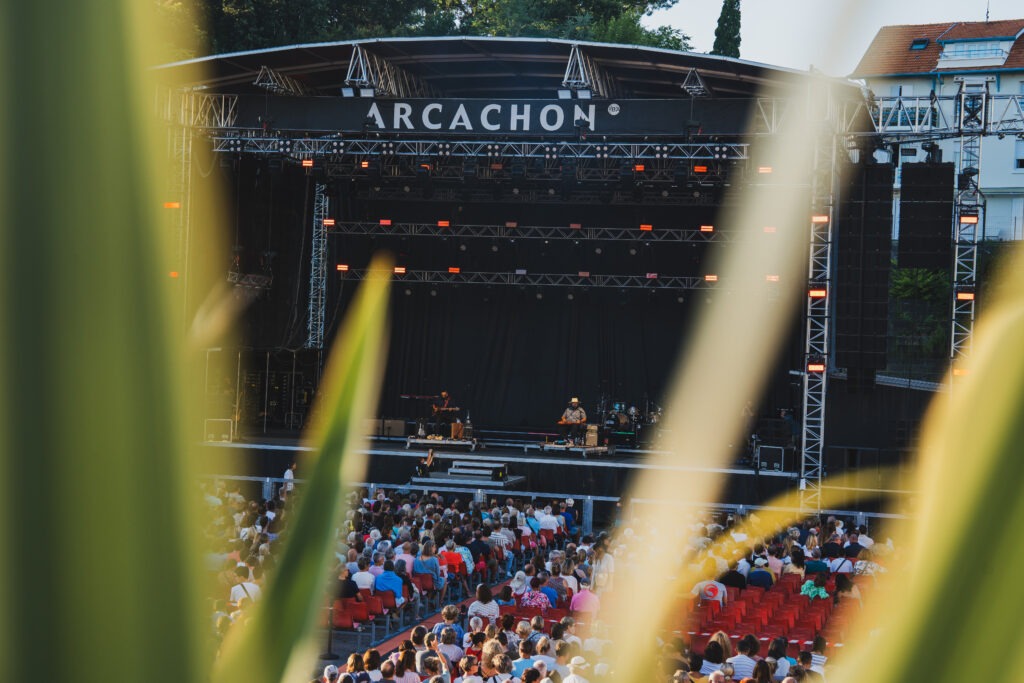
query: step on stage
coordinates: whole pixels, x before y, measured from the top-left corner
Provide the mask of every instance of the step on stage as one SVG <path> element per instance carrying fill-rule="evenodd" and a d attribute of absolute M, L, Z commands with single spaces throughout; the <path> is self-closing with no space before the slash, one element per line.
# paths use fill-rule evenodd
<path fill-rule="evenodd" d="M 406 449 L 410 449 L 415 446 L 421 448 L 428 448 L 467 449 L 470 451 L 476 451 L 478 447 L 482 448 L 483 444 L 476 439 L 454 439 L 450 438 L 432 439 L 416 437 L 408 437 L 406 440 Z"/>
<path fill-rule="evenodd" d="M 470 460 L 461 460 L 456 458 L 446 472 L 430 472 L 428 476 L 413 476 L 410 481 L 410 485 L 429 487 L 434 486 L 471 486 L 483 488 L 492 488 L 513 489 L 527 481 L 525 476 L 508 474 L 508 462 L 478 459 Z M 447 456 L 435 454 L 435 460 L 443 459 Z"/>
<path fill-rule="evenodd" d="M 547 452 L 559 452 L 565 454 L 576 454 L 581 455 L 585 459 L 591 456 L 602 455 L 615 455 L 615 446 L 586 446 L 560 443 L 544 443 L 539 446 L 541 450 Z"/>

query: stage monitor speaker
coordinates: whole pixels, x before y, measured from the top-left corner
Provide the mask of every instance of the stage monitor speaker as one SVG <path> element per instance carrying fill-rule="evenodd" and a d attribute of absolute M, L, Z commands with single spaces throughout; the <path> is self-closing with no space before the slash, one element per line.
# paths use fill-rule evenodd
<path fill-rule="evenodd" d="M 381 436 L 390 437 L 406 437 L 406 421 L 399 419 L 384 419 L 382 422 L 382 427 Z"/>
<path fill-rule="evenodd" d="M 886 367 L 886 342 L 888 331 L 888 295 L 892 245 L 892 191 L 894 172 L 891 164 L 868 164 L 853 167 L 847 193 L 841 199 L 838 213 L 836 261 L 835 302 L 836 363 L 837 367 L 878 370 Z"/>
<path fill-rule="evenodd" d="M 901 179 L 900 211 L 898 249 L 898 263 L 901 268 L 948 269 L 952 266 L 953 214 L 955 187 L 954 182 L 955 168 L 953 163 L 913 163 L 903 165 Z"/>

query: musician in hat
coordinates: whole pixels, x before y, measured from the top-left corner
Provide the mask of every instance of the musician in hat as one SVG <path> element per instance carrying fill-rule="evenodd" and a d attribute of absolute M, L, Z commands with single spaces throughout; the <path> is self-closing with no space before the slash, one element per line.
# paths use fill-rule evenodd
<path fill-rule="evenodd" d="M 563 437 L 573 443 L 581 442 L 583 437 L 586 426 L 587 416 L 577 397 L 573 397 L 570 402 L 569 406 L 564 411 L 558 423 L 561 427 Z"/>

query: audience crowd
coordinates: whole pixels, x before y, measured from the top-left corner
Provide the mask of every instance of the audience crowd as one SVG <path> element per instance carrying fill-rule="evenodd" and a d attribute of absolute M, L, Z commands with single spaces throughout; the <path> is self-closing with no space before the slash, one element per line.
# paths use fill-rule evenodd
<path fill-rule="evenodd" d="M 642 549 L 656 531 L 621 528 L 619 533 L 582 534 L 574 501 L 491 500 L 486 504 L 439 494 L 354 491 L 338 530 L 327 604 L 347 604 L 385 596 L 387 604 L 420 622 L 440 607 L 440 619 L 434 626 L 417 625 L 392 653 L 371 648 L 349 656 L 344 666 L 328 665 L 317 680 L 327 683 L 382 681 L 446 683 L 582 683 L 611 681 L 614 674 L 603 654 L 602 602 L 614 598 L 616 569 L 642 562 Z M 875 543 L 864 526 L 848 529 L 842 520 L 815 517 L 766 538 L 750 539 L 738 530 L 739 518 L 710 515 L 685 533 L 702 577 L 687 595 L 697 609 L 715 602 L 717 610 L 726 608 L 733 596 L 750 591 L 769 591 L 780 582 L 799 582 L 793 599 L 861 605 L 865 578 L 882 572 L 893 543 Z M 288 481 L 273 500 L 247 500 L 236 485 L 219 483 L 204 487 L 205 500 L 213 514 L 206 530 L 206 566 L 214 580 L 212 632 L 218 643 L 233 624 L 244 623 L 274 567 L 281 544 L 286 539 L 297 489 Z M 765 640 L 756 633 L 699 635 L 681 627 L 658 643 L 654 680 L 688 683 L 824 681 L 830 645 L 818 634 L 806 649 L 781 637 Z"/>

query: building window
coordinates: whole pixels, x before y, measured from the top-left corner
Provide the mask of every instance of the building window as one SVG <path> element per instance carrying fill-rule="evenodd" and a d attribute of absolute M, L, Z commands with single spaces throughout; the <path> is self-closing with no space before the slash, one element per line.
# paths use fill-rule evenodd
<path fill-rule="evenodd" d="M 1002 46 L 1000 41 L 978 41 L 980 42 L 950 43 L 945 45 L 941 57 L 943 59 L 975 59 L 999 57 L 1005 59 L 1008 53 Z"/>
<path fill-rule="evenodd" d="M 1015 170 L 1024 170 L 1024 140 L 1017 140 L 1015 143 Z"/>
<path fill-rule="evenodd" d="M 912 41 L 910 46 L 910 50 L 923 50 L 928 47 L 929 42 L 929 38 L 917 38 Z"/>

